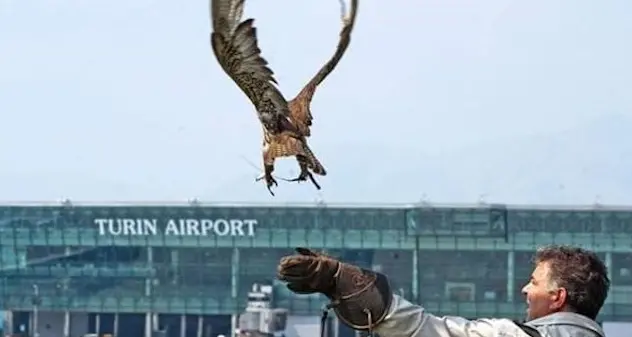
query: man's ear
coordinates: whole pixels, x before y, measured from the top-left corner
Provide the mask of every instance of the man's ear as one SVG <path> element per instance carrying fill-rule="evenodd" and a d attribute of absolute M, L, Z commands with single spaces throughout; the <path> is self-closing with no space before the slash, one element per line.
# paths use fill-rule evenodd
<path fill-rule="evenodd" d="M 565 307 L 567 303 L 568 293 L 566 289 L 564 288 L 559 288 L 553 292 L 552 297 L 553 303 L 552 301 L 551 308 L 555 310 L 560 310 Z"/>

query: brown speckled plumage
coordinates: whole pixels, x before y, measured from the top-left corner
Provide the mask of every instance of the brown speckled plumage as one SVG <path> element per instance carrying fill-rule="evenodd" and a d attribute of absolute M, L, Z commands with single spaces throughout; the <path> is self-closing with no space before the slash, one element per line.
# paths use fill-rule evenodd
<path fill-rule="evenodd" d="M 247 96 L 256 108 L 258 117 L 263 127 L 263 157 L 265 172 L 264 176 L 269 188 L 276 182 L 272 176 L 275 159 L 295 155 L 301 169 L 301 174 L 292 181 L 303 181 L 309 179 L 319 188 L 311 173 L 324 176 L 327 172 L 308 146 L 307 138 L 311 136 L 311 129 L 313 118 L 310 108 L 312 99 L 317 87 L 334 69 L 344 54 L 349 44 L 356 17 L 358 0 L 351 0 L 351 8 L 349 13 L 344 13 L 343 24 L 337 49 L 332 57 L 305 86 L 296 97 L 288 102 L 277 87 L 277 82 L 267 62 L 261 55 L 261 51 L 258 46 L 257 34 L 253 19 L 242 20 L 245 0 L 211 0 L 211 15 L 213 31 L 211 35 L 211 44 L 218 62 L 228 75 Z"/>

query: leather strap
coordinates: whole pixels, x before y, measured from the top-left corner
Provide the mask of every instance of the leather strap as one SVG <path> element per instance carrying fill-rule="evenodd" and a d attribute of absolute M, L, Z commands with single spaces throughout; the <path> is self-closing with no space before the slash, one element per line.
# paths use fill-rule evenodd
<path fill-rule="evenodd" d="M 535 328 L 516 321 L 513 322 L 520 328 L 528 335 L 531 337 L 542 337 L 539 331 Z"/>

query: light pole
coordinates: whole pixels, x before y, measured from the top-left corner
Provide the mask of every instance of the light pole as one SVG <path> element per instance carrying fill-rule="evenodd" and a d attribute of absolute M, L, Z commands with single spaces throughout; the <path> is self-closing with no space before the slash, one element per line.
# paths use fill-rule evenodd
<path fill-rule="evenodd" d="M 41 300 L 39 294 L 39 287 L 35 284 L 32 285 L 33 289 L 32 303 L 33 309 L 33 337 L 39 337 L 38 326 L 39 322 L 38 324 L 39 304 L 40 306 Z"/>

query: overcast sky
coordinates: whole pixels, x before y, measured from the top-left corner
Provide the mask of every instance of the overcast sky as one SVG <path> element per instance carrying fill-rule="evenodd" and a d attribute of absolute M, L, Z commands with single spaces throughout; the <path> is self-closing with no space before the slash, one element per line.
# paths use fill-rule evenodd
<path fill-rule="evenodd" d="M 330 173 L 319 179 L 324 190 L 318 195 L 311 185 L 280 183 L 276 200 L 269 196 L 263 184 L 253 182 L 261 162 L 261 130 L 250 102 L 217 65 L 209 44 L 210 21 L 207 1 L 141 0 L 128 1 L 80 0 L 0 0 L 0 201 L 57 201 L 63 199 L 99 201 L 184 201 L 188 199 L 258 201 L 312 200 L 318 196 L 334 201 L 389 201 L 421 197 L 427 185 L 450 186 L 455 183 L 439 173 L 401 176 L 390 170 L 410 163 L 383 159 L 381 153 L 416 156 L 450 156 L 481 144 L 505 145 L 508 139 L 554 135 L 590 125 L 596 120 L 612 125 L 632 117 L 632 19 L 632 2 L 625 0 L 485 0 L 422 0 L 360 1 L 358 20 L 351 45 L 338 67 L 317 92 L 313 103 L 314 127 L 310 143 Z M 291 98 L 333 52 L 340 27 L 338 1 L 247 0 L 245 15 L 255 17 L 264 57 L 268 59 L 287 98 Z M 559 186 L 557 178 L 548 178 L 545 166 L 533 165 L 540 174 L 514 178 L 523 186 Z M 489 191 L 460 192 L 436 187 L 441 200 L 467 201 Z M 397 176 L 388 182 L 392 189 L 362 189 L 366 182 L 384 179 L 386 170 Z M 609 191 L 591 191 L 551 202 L 582 202 Z M 510 189 L 497 197 L 515 202 L 535 201 Z M 294 161 L 284 160 L 276 171 L 281 175 L 297 174 Z M 467 177 L 468 163 L 448 164 L 465 179 L 481 180 L 480 176 Z M 632 144 L 632 136 L 622 132 L 612 142 Z M 595 160 L 613 159 L 622 153 L 614 152 Z M 615 202 L 632 202 L 631 197 L 611 198 Z M 425 171 L 420 159 L 413 170 Z M 364 172 L 349 172 L 352 165 Z"/>

